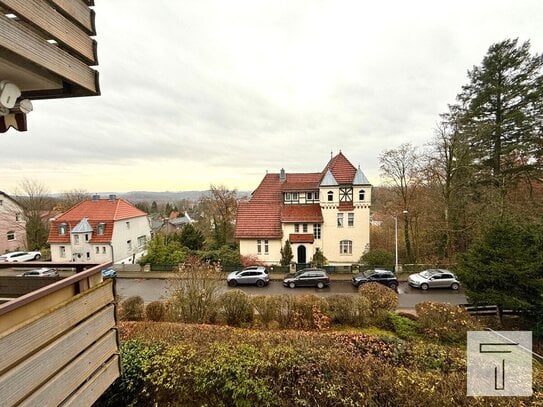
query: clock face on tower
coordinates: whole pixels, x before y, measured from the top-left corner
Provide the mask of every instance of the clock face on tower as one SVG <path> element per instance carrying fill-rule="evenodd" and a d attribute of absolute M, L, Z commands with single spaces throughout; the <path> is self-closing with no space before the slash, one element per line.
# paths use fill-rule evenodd
<path fill-rule="evenodd" d="M 339 192 L 339 198 L 340 202 L 352 202 L 353 198 L 353 188 L 351 187 L 340 187 Z"/>

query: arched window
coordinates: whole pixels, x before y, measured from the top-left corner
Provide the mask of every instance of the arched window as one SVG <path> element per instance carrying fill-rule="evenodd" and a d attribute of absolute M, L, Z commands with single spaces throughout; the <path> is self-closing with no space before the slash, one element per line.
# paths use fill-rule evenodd
<path fill-rule="evenodd" d="M 359 199 L 360 201 L 364 201 L 365 199 L 365 190 L 360 190 L 359 193 Z"/>
<path fill-rule="evenodd" d="M 327 196 L 327 198 L 329 202 L 333 201 L 333 191 L 328 191 Z"/>
<path fill-rule="evenodd" d="M 350 240 L 344 240 L 340 241 L 340 254 L 344 255 L 348 255 L 352 254 L 352 241 Z"/>

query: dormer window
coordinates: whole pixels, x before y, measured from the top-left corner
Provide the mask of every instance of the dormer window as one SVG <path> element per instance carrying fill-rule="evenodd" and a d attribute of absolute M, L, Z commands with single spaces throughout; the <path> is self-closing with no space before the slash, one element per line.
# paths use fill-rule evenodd
<path fill-rule="evenodd" d="M 339 198 L 340 202 L 352 202 L 353 198 L 353 188 L 351 187 L 341 187 L 339 191 Z"/>
<path fill-rule="evenodd" d="M 59 225 L 58 229 L 59 231 L 59 235 L 66 235 L 67 229 L 67 224 L 65 223 L 63 223 Z"/>
<path fill-rule="evenodd" d="M 99 223 L 97 226 L 97 234 L 100 235 L 104 235 L 105 231 L 105 223 Z"/>
<path fill-rule="evenodd" d="M 327 196 L 328 201 L 331 202 L 333 201 L 333 191 L 328 191 Z"/>
<path fill-rule="evenodd" d="M 365 199 L 365 190 L 360 190 L 359 193 L 359 199 L 360 201 L 364 201 Z"/>

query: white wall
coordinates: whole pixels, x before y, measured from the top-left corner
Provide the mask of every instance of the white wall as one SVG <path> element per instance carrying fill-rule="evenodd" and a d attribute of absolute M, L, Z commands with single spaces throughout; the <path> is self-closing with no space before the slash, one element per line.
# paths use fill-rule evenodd
<path fill-rule="evenodd" d="M 114 223 L 112 242 L 114 253 L 114 262 L 119 262 L 130 263 L 134 257 L 134 261 L 136 261 L 144 250 L 144 246 L 138 246 L 138 237 L 142 236 L 146 236 L 147 243 L 151 238 L 149 222 L 147 216 L 141 216 L 141 217 L 119 220 Z M 128 248 L 127 240 L 131 240 L 131 249 Z M 130 226 L 125 225 L 129 221 Z"/>
<path fill-rule="evenodd" d="M 10 198 L 4 195 L 0 194 L 0 201 L 2 202 L 0 206 L 0 254 L 17 250 L 26 250 L 26 223 L 23 217 L 23 210 Z M 10 231 L 15 231 L 15 239 L 8 241 L 6 233 Z M 19 214 L 19 221 L 16 220 L 16 215 Z"/>

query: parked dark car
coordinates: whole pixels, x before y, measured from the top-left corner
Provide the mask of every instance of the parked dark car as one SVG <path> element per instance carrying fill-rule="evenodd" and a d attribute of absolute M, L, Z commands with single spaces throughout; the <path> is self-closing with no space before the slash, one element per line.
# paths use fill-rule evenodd
<path fill-rule="evenodd" d="M 330 285 L 330 279 L 328 275 L 325 270 L 317 268 L 307 268 L 301 270 L 294 274 L 288 275 L 284 278 L 283 283 L 285 287 L 295 288 L 296 287 L 316 287 L 320 289 Z"/>
<path fill-rule="evenodd" d="M 231 272 L 227 277 L 227 282 L 229 286 L 234 287 L 238 285 L 247 284 L 255 285 L 259 287 L 263 287 L 269 283 L 269 276 L 268 272 L 266 268 L 262 266 L 250 266 L 242 270 Z"/>
<path fill-rule="evenodd" d="M 356 287 L 368 282 L 377 282 L 389 287 L 395 290 L 398 286 L 398 281 L 395 275 L 392 271 L 381 269 L 371 269 L 360 273 L 352 277 L 352 284 Z"/>

